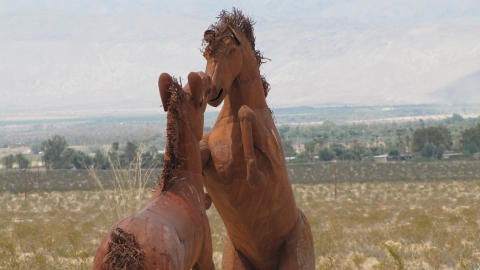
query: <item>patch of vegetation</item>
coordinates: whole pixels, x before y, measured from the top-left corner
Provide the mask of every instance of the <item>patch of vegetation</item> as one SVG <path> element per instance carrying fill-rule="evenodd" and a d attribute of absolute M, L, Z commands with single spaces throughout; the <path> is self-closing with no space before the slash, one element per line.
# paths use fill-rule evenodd
<path fill-rule="evenodd" d="M 298 206 L 304 211 L 311 225 L 316 253 L 317 269 L 475 269 L 480 263 L 478 240 L 480 236 L 480 207 L 477 202 L 480 191 L 480 180 L 473 179 L 460 181 L 446 180 L 420 181 L 367 182 L 343 181 L 337 184 L 337 199 L 334 198 L 334 186 L 331 181 L 314 184 L 294 184 L 293 189 Z M 116 217 L 116 212 L 108 207 L 108 200 L 116 197 L 116 191 L 107 189 L 103 191 L 36 192 L 28 195 L 26 205 L 23 200 L 23 194 L 0 192 L 0 234 L 0 269 L 87 269 L 91 267 L 96 248 Z M 207 212 L 210 221 L 216 266 L 220 269 L 226 229 L 214 206 Z M 147 192 L 133 199 L 143 205 L 151 195 Z"/>

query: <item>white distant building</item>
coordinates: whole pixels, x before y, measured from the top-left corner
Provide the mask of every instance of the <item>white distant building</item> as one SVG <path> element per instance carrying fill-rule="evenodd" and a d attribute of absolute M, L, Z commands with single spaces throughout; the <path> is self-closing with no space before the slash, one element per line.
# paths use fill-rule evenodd
<path fill-rule="evenodd" d="M 296 159 L 296 157 L 285 157 L 285 161 L 288 162 Z"/>
<path fill-rule="evenodd" d="M 462 155 L 462 153 L 460 153 L 452 151 L 445 151 L 442 157 L 444 159 L 460 159 Z"/>
<path fill-rule="evenodd" d="M 385 155 L 381 155 L 375 156 L 373 157 L 375 162 L 378 163 L 387 163 L 388 159 L 387 161 L 388 155 L 384 154 Z"/>

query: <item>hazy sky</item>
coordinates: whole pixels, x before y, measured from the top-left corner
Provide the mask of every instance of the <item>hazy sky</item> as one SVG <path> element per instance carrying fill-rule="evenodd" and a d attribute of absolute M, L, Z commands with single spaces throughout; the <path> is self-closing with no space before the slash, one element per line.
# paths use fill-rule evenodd
<path fill-rule="evenodd" d="M 162 12 L 188 14 L 195 16 L 210 18 L 222 9 L 229 9 L 233 6 L 240 7 L 248 14 L 270 16 L 289 16 L 296 17 L 309 16 L 320 17 L 324 19 L 333 18 L 372 24 L 379 26 L 387 24 L 411 24 L 452 20 L 464 20 L 468 18 L 480 19 L 480 1 L 476 0 L 387 0 L 326 0 L 322 1 L 310 0 L 303 1 L 293 0 L 245 0 L 227 1 L 218 1 L 206 0 L 189 1 L 181 0 L 177 1 L 129 0 L 116 1 L 111 0 L 16 0 L 16 1 L 2 0 L 0 4 L 0 12 L 49 11 L 65 11 L 75 13 L 106 14 L 136 10 L 137 11 Z"/>
<path fill-rule="evenodd" d="M 225 1 L 83 0 L 0 0 L 0 81 L 0 94 L 5 97 L 0 102 L 0 111 L 60 109 L 67 110 L 74 107 L 117 108 L 129 104 L 131 108 L 157 106 L 155 81 L 159 73 L 165 71 L 184 76 L 190 71 L 203 69 L 205 61 L 199 52 L 203 32 L 222 9 L 230 10 L 232 6 L 239 7 L 256 21 L 257 46 L 273 61 L 261 67 L 273 89 L 268 103 L 275 107 L 295 106 L 356 105 L 422 103 L 429 100 L 429 94 L 442 90 L 447 101 L 449 93 L 455 92 L 456 85 L 466 85 L 461 78 L 472 80 L 480 69 L 480 0 L 449 1 L 445 0 L 347 0 L 309 1 L 287 0 L 265 1 L 257 0 Z M 290 89 L 297 87 L 294 96 Z"/>

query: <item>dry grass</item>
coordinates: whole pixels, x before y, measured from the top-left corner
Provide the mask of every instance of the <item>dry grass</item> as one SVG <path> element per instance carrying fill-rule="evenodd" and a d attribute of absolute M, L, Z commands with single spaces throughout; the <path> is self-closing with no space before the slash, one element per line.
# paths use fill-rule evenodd
<path fill-rule="evenodd" d="M 338 199 L 334 200 L 333 184 L 293 184 L 297 201 L 308 217 L 313 231 L 317 260 L 317 269 L 477 269 L 480 265 L 480 180 L 458 181 L 445 180 L 426 182 L 400 182 L 342 183 L 338 185 Z M 112 223 L 102 212 L 114 214 L 108 206 L 107 198 L 113 199 L 116 194 L 113 190 L 98 191 L 77 191 L 38 193 L 30 194 L 26 206 L 23 201 L 23 195 L 6 192 L 0 194 L 0 269 L 89 269 L 98 244 Z M 215 262 L 219 269 L 225 233 L 223 225 L 213 206 L 209 211 Z M 151 194 L 147 192 L 141 196 L 133 199 L 144 204 Z"/>
<path fill-rule="evenodd" d="M 24 204 L 23 196 L 8 193 L 3 193 L 0 197 L 2 209 L 0 213 L 0 228 L 2 237 L 0 241 L 0 269 L 86 269 L 91 267 L 92 256 L 103 235 L 110 225 L 101 212 L 109 210 L 106 201 L 101 192 L 77 191 L 75 192 L 64 192 L 38 193 L 29 195 L 27 204 Z M 113 197 L 114 193 L 109 190 L 109 195 Z"/>
<path fill-rule="evenodd" d="M 312 185 L 294 185 L 297 201 L 310 220 L 314 234 L 318 269 L 478 269 L 480 265 L 480 181 L 476 180 L 463 181 L 404 182 L 376 183 L 345 183 L 338 186 L 339 196 L 335 202 L 333 186 L 328 184 Z"/>
<path fill-rule="evenodd" d="M 132 163 L 134 169 L 123 168 L 119 160 L 112 160 L 109 155 L 106 155 L 108 161 L 110 165 L 110 183 L 113 188 L 113 195 L 109 193 L 101 178 L 98 174 L 96 169 L 85 166 L 89 174 L 100 189 L 104 198 L 105 198 L 108 208 L 106 211 L 102 210 L 103 215 L 109 222 L 113 224 L 124 217 L 131 216 L 143 208 L 145 202 L 141 198 L 149 194 L 147 187 L 148 181 L 154 174 L 154 169 L 155 165 L 147 169 L 142 169 L 142 158 L 141 153 L 139 150 L 136 157 Z M 139 147 L 144 147 L 142 143 Z"/>

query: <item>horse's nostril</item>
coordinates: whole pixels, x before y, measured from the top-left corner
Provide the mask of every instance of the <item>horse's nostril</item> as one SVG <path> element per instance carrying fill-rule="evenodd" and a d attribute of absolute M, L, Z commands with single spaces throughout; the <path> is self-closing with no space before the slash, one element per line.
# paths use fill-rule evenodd
<path fill-rule="evenodd" d="M 220 98 L 223 92 L 223 88 L 220 89 L 220 90 L 214 93 L 216 96 L 209 101 L 214 101 Z"/>

